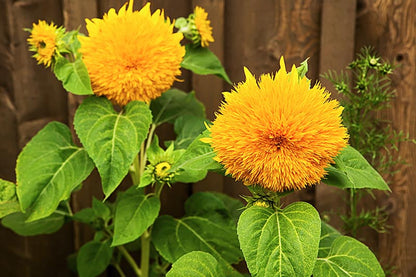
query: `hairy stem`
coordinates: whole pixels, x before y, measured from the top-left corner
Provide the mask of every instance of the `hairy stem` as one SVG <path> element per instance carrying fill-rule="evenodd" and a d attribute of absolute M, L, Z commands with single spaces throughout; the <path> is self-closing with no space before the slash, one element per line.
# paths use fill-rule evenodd
<path fill-rule="evenodd" d="M 131 267 L 136 275 L 137 276 L 149 276 L 146 274 L 147 275 L 142 275 L 142 271 L 138 266 L 133 258 L 129 253 L 124 247 L 125 246 L 117 246 L 117 248 L 124 257 Z"/>
<path fill-rule="evenodd" d="M 144 232 L 141 237 L 141 261 L 142 277 L 148 277 L 149 275 L 150 252 L 151 232 L 151 227 L 149 227 L 149 229 Z"/>

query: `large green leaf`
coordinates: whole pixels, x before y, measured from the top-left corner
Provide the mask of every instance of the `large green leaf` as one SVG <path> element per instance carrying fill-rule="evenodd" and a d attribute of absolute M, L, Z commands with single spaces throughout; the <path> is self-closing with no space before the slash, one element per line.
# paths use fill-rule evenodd
<path fill-rule="evenodd" d="M 335 164 L 327 168 L 327 174 L 323 182 L 329 185 L 336 186 L 342 188 L 351 188 L 360 189 L 364 188 L 373 189 L 386 190 L 390 191 L 390 189 L 384 180 L 380 175 L 367 161 L 360 153 L 351 146 L 346 146 L 335 159 Z"/>
<path fill-rule="evenodd" d="M 128 190 L 120 194 L 116 207 L 114 236 L 112 246 L 124 244 L 133 241 L 141 236 L 146 229 L 151 225 L 152 225 L 159 213 L 160 207 L 160 201 L 157 197 L 145 195 L 142 190 L 135 188 L 137 187 L 132 187 Z"/>
<path fill-rule="evenodd" d="M 2 219 L 2 225 L 12 230 L 16 233 L 22 236 L 32 236 L 44 234 L 49 234 L 53 233 L 57 231 L 61 228 L 64 223 L 64 216 L 60 214 L 53 214 L 47 217 L 34 221 L 27 222 L 27 215 L 20 212 L 8 215 Z"/>
<path fill-rule="evenodd" d="M 385 276 L 384 272 L 376 258 L 369 248 L 360 242 L 350 237 L 344 236 L 340 236 L 332 242 L 330 251 L 326 257 L 321 257 L 317 259 L 313 273 L 313 277 L 326 277 L 330 276 L 349 277 L 358 277 L 367 276 L 378 277 Z"/>
<path fill-rule="evenodd" d="M 11 214 L 20 211 L 20 206 L 17 199 L 16 190 L 16 186 L 14 183 L 1 179 L 0 180 L 0 218 L 1 218 L 9 214 Z"/>
<path fill-rule="evenodd" d="M 194 140 L 198 136 L 206 129 L 205 125 L 206 119 L 202 117 L 198 117 L 190 115 L 185 115 L 176 119 L 174 125 L 174 129 L 177 136 L 176 140 L 174 142 L 175 149 L 183 149 L 188 147 Z"/>
<path fill-rule="evenodd" d="M 68 61 L 65 57 L 60 57 L 57 61 L 54 67 L 54 72 L 58 80 L 62 82 L 64 88 L 68 91 L 74 94 L 79 95 L 92 95 L 93 93 L 90 80 L 87 69 L 80 56 L 73 62 Z"/>
<path fill-rule="evenodd" d="M 186 47 L 186 53 L 183 60 L 181 64 L 182 67 L 191 71 L 197 74 L 204 75 L 216 75 L 220 77 L 230 84 L 232 84 L 222 65 L 220 61 L 215 54 L 211 52 L 208 48 L 203 47 L 199 47 L 188 44 Z"/>
<path fill-rule="evenodd" d="M 181 256 L 176 262 L 172 264 L 172 267 L 167 274 L 166 277 L 213 277 L 226 276 L 220 267 L 217 260 L 210 254 L 205 252 L 199 251 L 194 251 Z"/>
<path fill-rule="evenodd" d="M 81 247 L 77 256 L 77 266 L 78 272 L 80 277 L 91 277 L 96 276 L 102 273 L 107 267 L 110 263 L 112 256 L 113 248 L 110 247 L 109 242 L 90 241 Z"/>
<path fill-rule="evenodd" d="M 205 118 L 205 108 L 203 104 L 195 98 L 195 92 L 186 93 L 178 89 L 170 89 L 164 93 L 159 97 L 151 101 L 150 108 L 153 115 L 153 124 L 159 125 L 165 122 L 173 123 L 178 117 L 185 115 L 193 115 L 193 116 Z"/>
<path fill-rule="evenodd" d="M 216 155 L 210 145 L 201 141 L 201 139 L 208 136 L 208 131 L 205 131 L 204 133 L 194 139 L 194 140 L 189 146 L 184 153 L 170 170 L 171 172 L 175 172 L 174 182 L 179 182 L 190 183 L 197 182 L 205 178 L 209 170 L 218 170 L 223 169 L 221 165 L 213 159 Z"/>
<path fill-rule="evenodd" d="M 185 212 L 187 216 L 198 216 L 206 218 L 214 222 L 220 222 L 226 225 L 233 226 L 231 227 L 236 228 L 236 224 L 239 216 L 241 213 L 244 206 L 242 202 L 234 198 L 232 198 L 224 194 L 212 192 L 200 192 L 192 194 L 185 203 Z"/>
<path fill-rule="evenodd" d="M 170 216 L 165 215 L 158 218 L 153 226 L 152 239 L 154 245 L 163 258 L 172 263 L 176 261 L 182 256 L 193 251 L 202 251 L 211 254 L 220 263 L 221 267 L 227 274 L 226 276 L 232 276 L 237 274 L 230 264 L 237 263 L 241 258 L 242 254 L 240 250 L 236 234 L 235 229 L 223 224 L 220 222 L 213 222 L 206 218 L 194 216 L 187 217 L 180 219 L 176 219 Z"/>
<path fill-rule="evenodd" d="M 24 148 L 18 157 L 16 169 L 17 179 L 17 193 L 22 211 L 30 213 L 28 220 L 36 220 L 47 216 L 53 213 L 56 209 L 61 201 L 69 198 L 72 191 L 79 186 L 80 183 L 88 177 L 94 166 L 87 153 L 84 149 L 76 146 L 72 141 L 72 136 L 68 127 L 61 123 L 55 122 L 51 122 L 40 131 L 32 139 Z"/>
<path fill-rule="evenodd" d="M 128 173 L 129 168 L 138 152 L 142 143 L 146 137 L 151 121 L 151 114 L 149 108 L 144 102 L 132 101 L 120 112 L 115 111 L 110 101 L 105 98 L 93 96 L 85 99 L 76 112 L 74 121 L 75 129 L 82 143 L 97 167 L 101 177 L 104 194 L 108 197 L 113 192 Z"/>
<path fill-rule="evenodd" d="M 330 251 L 331 247 L 332 244 L 335 239 L 341 236 L 341 234 L 334 228 L 328 224 L 322 221 L 321 226 L 321 235 L 319 247 L 318 257 L 326 257 Z"/>
<path fill-rule="evenodd" d="M 319 214 L 311 205 L 304 202 L 296 202 L 282 210 L 276 211 L 270 208 L 253 206 L 244 211 L 240 217 L 237 229 L 239 241 L 250 272 L 254 276 L 264 277 L 285 276 L 311 276 L 318 252 L 321 224 Z"/>

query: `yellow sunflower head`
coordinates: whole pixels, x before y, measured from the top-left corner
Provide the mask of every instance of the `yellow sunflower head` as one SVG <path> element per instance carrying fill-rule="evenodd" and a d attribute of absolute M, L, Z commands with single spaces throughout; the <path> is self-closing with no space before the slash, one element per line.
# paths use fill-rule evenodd
<path fill-rule="evenodd" d="M 214 39 L 212 35 L 212 28 L 210 25 L 210 20 L 207 19 L 208 15 L 206 11 L 202 8 L 198 6 L 196 6 L 194 10 L 194 23 L 199 34 L 201 46 L 203 47 L 207 47 L 208 46 L 210 42 L 214 42 Z"/>
<path fill-rule="evenodd" d="M 210 25 L 210 21 L 207 19 L 208 15 L 204 9 L 198 6 L 196 6 L 193 13 L 190 14 L 187 19 L 181 17 L 177 19 L 174 26 L 180 30 L 177 31 L 183 33 L 186 38 L 192 41 L 193 44 L 204 47 L 208 47 L 210 42 L 214 42 L 214 39 L 212 35 L 212 28 Z"/>
<path fill-rule="evenodd" d="M 348 136 L 346 128 L 342 126 L 341 119 L 342 108 L 336 100 L 330 100 L 328 92 L 318 84 L 311 88 L 309 80 L 305 77 L 299 78 L 295 67 L 287 74 L 283 58 L 280 62 L 281 69 L 274 76 L 269 74 L 263 75 L 258 82 L 249 71 L 245 69 L 246 81 L 236 86 L 234 91 L 224 93 L 225 101 L 220 108 L 215 120 L 210 128 L 211 134 L 210 143 L 216 154 L 216 160 L 223 164 L 227 174 L 231 174 L 235 178 L 249 184 L 256 184 L 273 191 L 297 190 L 316 183 L 324 176 L 326 167 L 331 163 L 333 159 L 347 143 Z"/>
<path fill-rule="evenodd" d="M 83 60 L 88 70 L 94 93 L 99 96 L 103 95 L 115 103 L 124 106 L 130 101 L 137 100 L 148 102 L 158 97 L 165 91 L 170 88 L 180 73 L 180 64 L 185 53 L 185 48 L 179 44 L 183 37 L 182 33 L 173 33 L 173 26 L 169 18 L 165 18 L 163 11 L 158 10 L 151 14 L 149 2 L 139 11 L 133 11 L 133 0 L 130 0 L 129 4 L 125 4 L 117 13 L 114 9 L 110 9 L 103 19 L 97 19 L 87 20 L 88 37 L 79 37 L 81 44 L 80 52 L 82 53 Z"/>
<path fill-rule="evenodd" d="M 53 23 L 49 24 L 43 20 L 39 20 L 37 24 L 33 23 L 32 29 L 27 29 L 31 33 L 27 41 L 29 44 L 29 50 L 36 53 L 32 56 L 38 61 L 38 64 L 43 64 L 47 67 L 51 66 L 51 65 L 59 54 L 58 47 L 59 41 L 62 37 L 66 31 L 61 27 L 59 28 L 55 25 Z"/>

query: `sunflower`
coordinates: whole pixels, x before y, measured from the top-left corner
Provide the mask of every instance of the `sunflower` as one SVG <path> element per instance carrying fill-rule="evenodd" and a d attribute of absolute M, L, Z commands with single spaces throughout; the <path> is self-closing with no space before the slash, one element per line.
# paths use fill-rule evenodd
<path fill-rule="evenodd" d="M 149 2 L 139 11 L 133 11 L 133 0 L 131 0 L 122 7 L 117 14 L 114 9 L 110 9 L 103 19 L 86 20 L 88 33 L 88 37 L 80 37 L 81 45 L 80 51 L 83 56 L 83 60 L 88 70 L 94 93 L 99 96 L 103 95 L 115 103 L 124 106 L 130 101 L 137 100 L 148 102 L 158 97 L 165 91 L 170 88 L 180 73 L 180 64 L 185 53 L 185 48 L 179 44 L 183 37 L 182 33 L 173 33 L 173 26 L 169 18 L 165 19 L 164 12 L 159 10 L 151 14 Z"/>
<path fill-rule="evenodd" d="M 51 66 L 51 65 L 55 58 L 59 54 L 58 47 L 58 42 L 60 38 L 64 35 L 65 31 L 62 27 L 58 28 L 53 23 L 49 24 L 45 21 L 39 20 L 37 24 L 33 23 L 33 28 L 28 30 L 31 34 L 27 40 L 29 44 L 29 50 L 36 53 L 32 56 L 38 61 L 38 64 L 43 64 L 47 67 Z"/>
<path fill-rule="evenodd" d="M 210 20 L 206 19 L 208 15 L 204 9 L 198 6 L 196 6 L 194 10 L 194 23 L 199 34 L 201 46 L 203 47 L 207 47 L 208 46 L 210 42 L 214 42 L 214 39 L 212 35 L 212 28 L 210 25 Z"/>
<path fill-rule="evenodd" d="M 305 77 L 299 78 L 295 67 L 287 74 L 283 58 L 280 61 L 280 69 L 275 76 L 268 74 L 262 75 L 258 83 L 249 71 L 245 69 L 246 81 L 236 86 L 233 91 L 224 93 L 225 101 L 222 105 L 210 129 L 212 136 L 208 139 L 216 154 L 216 160 L 223 164 L 227 173 L 247 184 L 256 184 L 273 191 L 297 190 L 316 183 L 324 176 L 325 170 L 342 148 L 346 146 L 348 137 L 346 128 L 342 126 L 341 119 L 342 108 L 336 100 L 329 100 L 329 93 L 318 84 L 310 88 L 310 81 Z"/>

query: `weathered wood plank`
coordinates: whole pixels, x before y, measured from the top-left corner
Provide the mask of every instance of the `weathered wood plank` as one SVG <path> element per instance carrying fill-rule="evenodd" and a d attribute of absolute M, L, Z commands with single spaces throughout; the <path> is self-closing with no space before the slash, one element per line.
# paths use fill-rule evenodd
<path fill-rule="evenodd" d="M 354 59 L 354 49 L 356 1 L 330 0 L 324 0 L 323 3 L 321 21 L 321 40 L 320 45 L 319 68 L 320 73 L 322 74 L 332 70 L 339 72 L 344 69 Z M 342 190 L 337 188 L 323 185 L 316 186 L 316 206 L 320 212 L 330 211 L 336 214 L 345 214 L 346 210 L 345 195 Z M 334 98 L 338 97 L 336 90 L 328 80 L 320 77 L 320 82 L 329 90 Z M 343 223 L 338 216 L 330 216 L 330 224 L 341 230 Z"/>
<path fill-rule="evenodd" d="M 358 0 L 356 50 L 365 45 L 373 45 L 381 56 L 400 65 L 395 71 L 393 78 L 393 85 L 397 91 L 397 96 L 390 111 L 381 116 L 392 120 L 394 128 L 401 129 L 409 133 L 410 137 L 416 137 L 416 112 L 413 108 L 416 104 L 416 96 L 414 88 L 416 84 L 416 19 L 414 15 L 416 11 L 416 2 L 403 0 L 396 1 L 390 0 L 382 1 Z M 416 262 L 414 258 L 416 251 L 416 237 L 412 235 L 416 226 L 416 222 L 413 212 L 416 207 L 414 199 L 416 195 L 416 187 L 414 182 L 416 175 L 414 168 L 416 162 L 415 145 L 410 143 L 401 143 L 399 147 L 399 155 L 411 165 L 398 167 L 399 173 L 395 175 L 391 182 L 392 194 L 388 197 L 383 197 L 379 202 L 380 206 L 387 205 L 390 209 L 390 217 L 389 224 L 393 227 L 389 233 L 380 235 L 379 254 L 383 265 L 387 267 L 394 266 L 397 276 L 413 276 L 416 269 Z"/>

